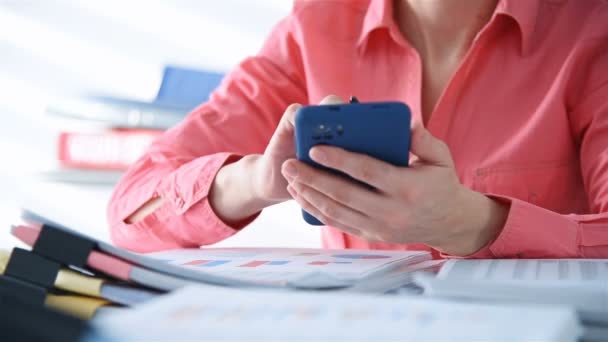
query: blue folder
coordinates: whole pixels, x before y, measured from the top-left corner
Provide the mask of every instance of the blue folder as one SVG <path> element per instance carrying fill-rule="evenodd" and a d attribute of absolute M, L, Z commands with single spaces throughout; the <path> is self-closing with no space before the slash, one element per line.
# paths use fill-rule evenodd
<path fill-rule="evenodd" d="M 198 105 L 208 100 L 210 95 L 220 83 L 224 75 L 220 73 L 174 66 L 167 66 L 164 70 L 162 81 L 156 98 L 152 101 L 142 101 L 112 96 L 89 95 L 79 99 L 77 106 L 72 103 L 68 105 L 62 104 L 51 106 L 47 109 L 48 114 L 64 117 L 95 122 L 118 128 L 167 129 L 178 123 L 193 109 Z"/>

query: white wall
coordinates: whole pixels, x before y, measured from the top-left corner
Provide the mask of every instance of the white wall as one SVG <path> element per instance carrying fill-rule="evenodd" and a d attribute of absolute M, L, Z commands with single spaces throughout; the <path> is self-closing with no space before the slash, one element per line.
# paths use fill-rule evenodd
<path fill-rule="evenodd" d="M 290 11 L 291 0 L 224 0 L 220 1 L 178 0 L 0 0 L 0 161 L 0 229 L 6 228 L 17 219 L 18 208 L 24 204 L 43 210 L 50 216 L 76 226 L 102 239 L 107 239 L 107 227 L 104 220 L 105 204 L 111 190 L 101 187 L 79 187 L 39 182 L 36 172 L 52 167 L 54 163 L 54 139 L 57 128 L 43 114 L 46 104 L 59 96 L 77 93 L 101 93 L 147 100 L 154 98 L 159 85 L 163 64 L 178 64 L 226 72 L 243 58 L 256 53 L 272 26 Z M 302 224 L 298 209 L 292 202 L 269 209 L 252 227 L 223 243 L 230 245 L 267 245 L 318 246 L 318 229 Z M 14 242 L 6 233 L 0 232 L 0 247 L 10 247 Z"/>

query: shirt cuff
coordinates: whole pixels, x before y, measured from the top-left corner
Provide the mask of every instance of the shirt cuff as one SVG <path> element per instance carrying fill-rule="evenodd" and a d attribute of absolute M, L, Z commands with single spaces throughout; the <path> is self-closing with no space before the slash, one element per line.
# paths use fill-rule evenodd
<path fill-rule="evenodd" d="M 183 165 L 162 180 L 157 188 L 157 193 L 167 202 L 171 203 L 174 211 L 177 215 L 182 215 L 190 209 L 195 204 L 208 195 L 211 186 L 216 175 L 219 170 L 233 155 L 229 153 L 218 153 L 212 155 L 201 157 Z"/>
<path fill-rule="evenodd" d="M 518 199 L 491 195 L 492 198 L 501 201 L 509 201 L 511 206 L 506 222 L 500 234 L 488 248 L 494 256 L 501 258 L 552 258 L 578 255 L 579 235 L 578 223 L 560 214 Z"/>
<path fill-rule="evenodd" d="M 451 258 L 469 258 L 473 259 L 502 258 L 546 258 L 578 255 L 579 237 L 577 223 L 562 215 L 515 198 L 490 194 L 486 194 L 486 196 L 510 206 L 509 212 L 505 223 L 499 235 L 492 241 L 475 253 L 465 256 L 456 256 L 441 254 L 442 257 Z"/>
<path fill-rule="evenodd" d="M 172 229 L 186 245 L 204 245 L 216 242 L 232 235 L 253 221 L 258 216 L 256 215 L 234 226 L 229 225 L 219 218 L 208 201 L 208 195 L 215 177 L 220 168 L 226 164 L 238 160 L 241 156 L 229 153 L 219 153 L 202 157 L 183 165 L 173 172 L 160 183 L 157 192 L 165 201 L 164 208 L 159 208 L 156 219 L 160 221 L 170 221 Z"/>

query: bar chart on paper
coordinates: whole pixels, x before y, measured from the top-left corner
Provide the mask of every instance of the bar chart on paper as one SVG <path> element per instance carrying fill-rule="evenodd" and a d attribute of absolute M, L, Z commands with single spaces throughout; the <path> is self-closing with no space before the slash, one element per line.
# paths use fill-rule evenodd
<path fill-rule="evenodd" d="M 330 278 L 346 284 L 405 264 L 412 264 L 431 259 L 427 252 L 405 251 L 306 249 L 276 248 L 204 248 L 202 249 L 183 249 L 149 254 L 147 255 L 171 264 L 207 272 L 236 277 L 243 279 L 279 283 L 292 283 L 304 278 L 313 276 Z"/>
<path fill-rule="evenodd" d="M 375 296 L 305 291 L 281 291 L 192 286 L 176 291 L 157 300 L 93 322 L 98 333 L 108 334 L 108 340 L 189 340 L 258 340 L 262 341 L 271 340 L 285 341 L 294 340 L 317 341 L 336 340 L 351 341 L 540 341 L 576 341 L 580 332 L 577 320 L 572 310 L 566 307 L 552 307 L 525 305 L 509 305 L 470 303 L 459 301 L 444 301 L 422 297 L 402 296 Z M 526 312 L 526 319 L 517 319 L 522 312 Z"/>

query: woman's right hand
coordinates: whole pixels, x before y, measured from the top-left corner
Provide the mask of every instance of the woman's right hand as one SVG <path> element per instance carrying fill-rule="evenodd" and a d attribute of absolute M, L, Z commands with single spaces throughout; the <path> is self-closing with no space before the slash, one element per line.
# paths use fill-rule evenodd
<path fill-rule="evenodd" d="M 301 106 L 300 104 L 293 104 L 288 106 L 264 153 L 258 160 L 256 165 L 257 169 L 255 173 L 258 176 L 253 179 L 254 183 L 254 187 L 258 197 L 266 201 L 276 203 L 282 202 L 291 199 L 291 195 L 287 192 L 286 188 L 288 184 L 281 172 L 282 165 L 286 160 L 295 158 L 295 141 L 294 137 L 295 127 L 295 114 Z M 320 104 L 336 104 L 344 102 L 339 97 L 331 95 L 324 98 Z"/>
<path fill-rule="evenodd" d="M 282 165 L 286 160 L 295 158 L 294 124 L 295 114 L 301 105 L 292 103 L 285 111 L 267 147 L 262 155 L 248 155 L 236 162 L 226 165 L 219 170 L 212 185 L 209 200 L 217 215 L 227 223 L 238 223 L 248 218 L 266 207 L 292 198 L 286 190 L 287 182 L 281 172 Z M 333 104 L 344 103 L 339 97 L 331 95 L 323 99 L 320 104 Z"/>
<path fill-rule="evenodd" d="M 280 121 L 263 154 L 256 157 L 252 174 L 252 184 L 254 193 L 256 197 L 269 203 L 278 203 L 286 200 L 291 197 L 286 190 L 287 182 L 281 173 L 282 162 L 295 157 L 294 130 L 294 122 L 295 114 L 301 106 L 300 104 L 291 104 L 285 111 Z"/>

